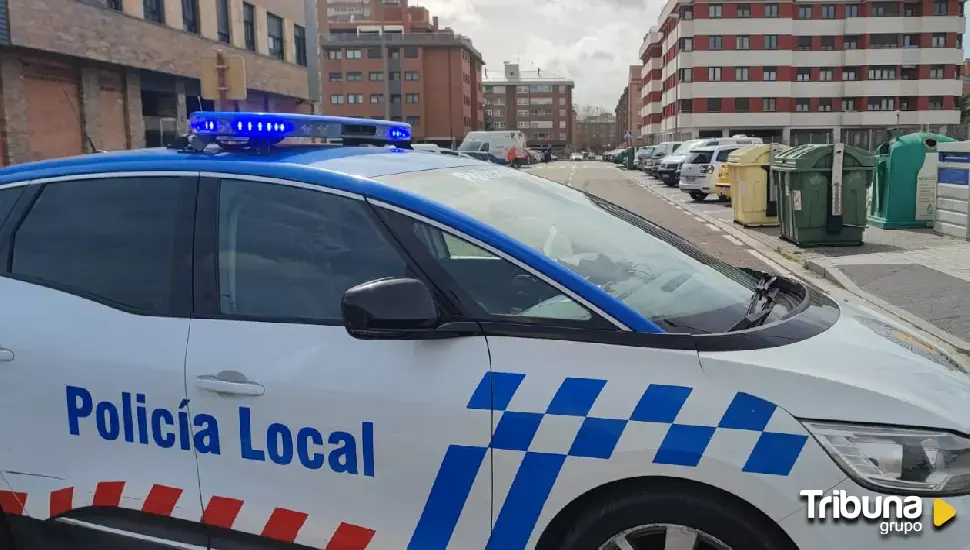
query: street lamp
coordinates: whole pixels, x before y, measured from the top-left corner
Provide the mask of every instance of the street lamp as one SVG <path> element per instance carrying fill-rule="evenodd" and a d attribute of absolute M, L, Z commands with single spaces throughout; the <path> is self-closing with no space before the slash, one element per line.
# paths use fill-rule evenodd
<path fill-rule="evenodd" d="M 385 120 L 391 120 L 391 101 L 389 75 L 389 52 L 386 46 L 385 33 L 385 0 L 378 0 L 380 11 L 380 47 L 383 60 L 384 82 L 385 110 Z"/>

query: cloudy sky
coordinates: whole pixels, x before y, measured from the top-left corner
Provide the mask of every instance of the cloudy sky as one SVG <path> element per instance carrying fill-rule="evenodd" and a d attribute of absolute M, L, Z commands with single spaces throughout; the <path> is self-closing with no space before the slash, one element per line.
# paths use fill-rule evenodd
<path fill-rule="evenodd" d="M 626 83 L 627 66 L 639 62 L 637 55 L 644 34 L 655 21 L 665 0 L 412 0 L 410 4 L 426 7 L 433 15 L 437 15 L 441 26 L 451 26 L 456 32 L 469 36 L 485 59 L 487 69 L 501 72 L 504 61 L 514 62 L 518 56 L 522 70 L 539 68 L 561 74 L 576 81 L 574 101 L 579 104 L 593 105 L 613 110 Z"/>

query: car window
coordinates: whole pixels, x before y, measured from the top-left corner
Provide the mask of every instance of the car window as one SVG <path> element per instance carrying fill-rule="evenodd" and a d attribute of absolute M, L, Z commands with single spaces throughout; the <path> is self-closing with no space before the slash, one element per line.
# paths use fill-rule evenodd
<path fill-rule="evenodd" d="M 409 225 L 418 242 L 458 288 L 471 299 L 489 316 L 510 319 L 518 323 L 546 323 L 560 321 L 584 322 L 593 320 L 594 316 L 589 310 L 551 285 L 535 277 L 525 270 L 479 246 L 435 227 L 413 219 L 398 215 L 398 223 Z M 605 321 L 597 317 L 598 324 Z"/>
<path fill-rule="evenodd" d="M 5 221 L 17 200 L 25 189 L 25 186 L 20 185 L 15 187 L 0 188 L 0 226 Z"/>
<path fill-rule="evenodd" d="M 16 276 L 148 314 L 166 314 L 171 307 L 178 205 L 184 179 L 178 177 L 92 179 L 46 184 L 20 226 L 14 234 L 11 273 Z"/>
<path fill-rule="evenodd" d="M 719 162 L 726 162 L 730 154 L 739 148 L 730 148 L 728 149 L 724 149 L 718 152 L 716 159 Z"/>
<path fill-rule="evenodd" d="M 313 190 L 276 184 L 227 179 L 221 181 L 219 207 L 219 265 L 220 311 L 224 314 L 274 320 L 305 320 L 313 322 L 334 322 L 341 319 L 340 305 L 343 292 L 358 284 L 384 277 L 402 277 L 408 274 L 407 264 L 380 228 L 368 206 L 362 201 Z"/>
<path fill-rule="evenodd" d="M 709 150 L 696 150 L 689 153 L 686 157 L 685 164 L 709 164 L 715 151 Z"/>

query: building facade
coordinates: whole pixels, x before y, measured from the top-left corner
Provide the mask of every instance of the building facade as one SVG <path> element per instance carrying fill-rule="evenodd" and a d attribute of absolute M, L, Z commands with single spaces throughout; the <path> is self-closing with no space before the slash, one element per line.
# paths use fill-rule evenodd
<path fill-rule="evenodd" d="M 962 36 L 965 26 L 962 0 L 864 1 L 747 1 L 741 2 L 668 0 L 655 27 L 647 33 L 640 50 L 643 86 L 642 135 L 655 140 L 715 136 L 744 133 L 787 143 L 845 142 L 871 149 L 888 127 L 924 127 L 938 132 L 959 123 L 960 69 L 963 61 Z"/>
<path fill-rule="evenodd" d="M 614 143 L 632 145 L 639 144 L 642 140 L 642 111 L 643 101 L 642 96 L 643 82 L 641 65 L 631 65 L 628 69 L 627 84 L 622 92 L 615 111 L 616 121 L 616 132 Z M 631 134 L 630 139 L 626 138 L 627 131 Z"/>
<path fill-rule="evenodd" d="M 456 34 L 449 28 L 439 29 L 438 17 L 432 17 L 426 8 L 408 6 L 408 0 L 385 2 L 381 0 L 321 0 L 319 13 L 321 33 L 321 66 L 323 97 L 322 109 L 325 114 L 405 121 L 411 124 L 414 141 L 435 143 L 454 148 L 469 131 L 482 129 L 484 125 L 481 92 L 482 57 L 469 38 Z"/>
<path fill-rule="evenodd" d="M 579 150 L 600 153 L 610 150 L 617 144 L 617 126 L 615 113 L 604 113 L 597 115 L 581 117 L 577 120 L 577 131 L 576 146 Z"/>
<path fill-rule="evenodd" d="M 286 112 L 310 112 L 302 0 L 0 0 L 0 44 L 0 127 L 0 159 L 7 164 L 79 154 L 94 147 L 111 150 L 168 143 L 187 129 L 187 114 L 197 110 L 213 110 L 213 102 L 200 100 L 200 59 L 213 56 L 218 48 L 244 57 L 249 88 L 248 100 L 232 104 L 235 109 Z"/>
<path fill-rule="evenodd" d="M 485 115 L 494 130 L 517 129 L 526 134 L 529 148 L 548 148 L 558 154 L 572 151 L 574 124 L 574 114 L 572 96 L 575 85 L 573 81 L 556 74 L 541 70 L 520 71 L 518 64 L 506 63 L 502 75 L 489 75 L 483 80 L 485 97 Z"/>

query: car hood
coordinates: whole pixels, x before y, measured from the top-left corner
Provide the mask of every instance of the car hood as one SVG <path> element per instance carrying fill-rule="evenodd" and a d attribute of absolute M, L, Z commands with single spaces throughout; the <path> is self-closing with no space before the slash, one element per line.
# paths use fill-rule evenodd
<path fill-rule="evenodd" d="M 681 162 L 685 159 L 686 155 L 671 155 L 663 158 L 661 162 L 665 164 L 670 163 Z"/>
<path fill-rule="evenodd" d="M 799 418 L 940 428 L 970 434 L 970 374 L 940 349 L 891 320 L 863 307 L 843 301 L 838 321 L 828 329 L 813 337 L 786 345 L 767 349 L 700 353 L 701 365 L 707 375 L 726 384 L 741 385 L 740 390 L 768 399 Z"/>

